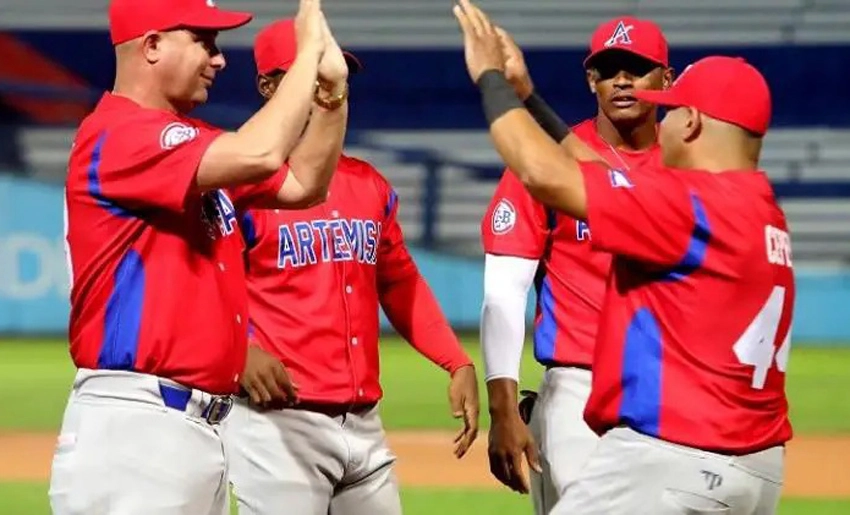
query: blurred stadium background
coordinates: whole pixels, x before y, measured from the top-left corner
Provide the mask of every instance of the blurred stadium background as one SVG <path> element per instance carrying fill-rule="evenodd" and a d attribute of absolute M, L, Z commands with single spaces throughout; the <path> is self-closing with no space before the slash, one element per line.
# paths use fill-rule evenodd
<path fill-rule="evenodd" d="M 590 34 L 599 21 L 629 13 L 656 20 L 670 39 L 672 65 L 678 70 L 702 56 L 715 53 L 744 56 L 765 73 L 774 94 L 774 122 L 765 144 L 762 164 L 771 177 L 791 225 L 798 290 L 790 382 L 796 424 L 813 434 L 850 432 L 850 308 L 850 0 L 480 0 L 499 23 L 511 31 L 524 49 L 536 86 L 567 121 L 577 122 L 595 113 L 595 101 L 587 91 L 581 64 Z M 26 398 L 17 409 L 0 416 L 0 434 L 56 430 L 72 372 L 64 345 L 68 308 L 62 220 L 62 187 L 73 128 L 112 83 L 114 59 L 108 39 L 105 10 L 107 0 L 0 0 L 0 336 L 0 394 L 4 399 Z M 393 182 L 400 196 L 402 225 L 420 266 L 434 288 L 454 326 L 464 334 L 474 352 L 481 297 L 482 269 L 479 222 L 502 169 L 486 135 L 477 94 L 466 77 L 457 30 L 446 0 L 324 0 L 325 10 L 340 42 L 363 60 L 365 71 L 352 79 L 352 108 L 347 153 L 372 161 Z M 197 111 L 199 117 L 225 127 L 237 127 L 258 105 L 250 46 L 256 31 L 266 23 L 294 11 L 296 0 L 219 0 L 223 6 L 256 12 L 252 24 L 220 38 L 229 64 L 213 89 L 210 103 Z M 385 418 L 390 429 L 452 426 L 442 400 L 444 380 L 388 335 L 385 360 L 388 388 Z M 528 513 L 528 503 L 509 494 L 463 492 L 451 494 L 406 489 L 406 513 L 428 513 L 436 502 L 444 513 Z M 44 482 L 4 483 L 0 475 L 0 514 L 45 513 Z M 837 501 L 811 505 L 791 500 L 782 513 L 850 513 L 850 504 Z M 821 482 L 850 481 L 850 458 L 837 452 L 835 468 L 823 463 Z M 527 362 L 525 380 L 531 388 L 540 374 Z M 0 440 L 0 459 L 13 453 L 12 444 Z M 841 497 L 840 491 L 824 490 L 819 497 Z"/>

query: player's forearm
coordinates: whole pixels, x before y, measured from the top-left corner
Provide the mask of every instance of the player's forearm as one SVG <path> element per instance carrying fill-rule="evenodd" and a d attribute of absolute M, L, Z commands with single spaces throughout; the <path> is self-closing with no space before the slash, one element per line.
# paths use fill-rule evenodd
<path fill-rule="evenodd" d="M 538 93 L 534 92 L 524 100 L 523 103 L 540 127 L 552 138 L 557 142 L 562 142 L 570 132 L 570 128 L 550 106 L 545 101 Z"/>
<path fill-rule="evenodd" d="M 318 63 L 318 56 L 305 52 L 300 54 L 269 101 L 236 131 L 222 134 L 210 146 L 204 155 L 198 168 L 197 183 L 202 190 L 259 182 L 273 175 L 283 166 L 299 139 L 309 116 L 315 89 Z"/>
<path fill-rule="evenodd" d="M 324 198 L 330 181 L 337 166 L 344 142 L 348 117 L 348 101 L 334 111 L 315 106 L 306 130 L 299 143 L 293 150 L 289 159 L 290 173 L 294 175 L 304 194 L 312 198 Z"/>
<path fill-rule="evenodd" d="M 529 290 L 538 266 L 537 261 L 520 257 L 493 255 L 488 253 L 485 257 L 484 290 L 480 324 L 481 347 L 486 381 L 501 378 L 507 378 L 517 381 L 519 377 L 520 366 L 525 337 L 525 315 Z"/>
<path fill-rule="evenodd" d="M 381 304 L 389 320 L 403 338 L 420 353 L 432 362 L 450 373 L 464 366 L 471 365 L 472 361 L 464 350 L 449 324 L 430 288 L 422 277 L 417 273 L 383 286 L 380 293 Z"/>
<path fill-rule="evenodd" d="M 501 73 L 494 70 L 485 73 L 479 83 L 485 110 L 490 126 L 490 132 L 496 149 L 509 169 L 515 174 L 534 197 L 547 206 L 557 209 L 577 218 L 584 218 L 586 213 L 586 198 L 583 179 L 578 162 L 573 156 L 548 136 L 515 96 L 511 99 L 507 92 L 514 92 Z"/>
<path fill-rule="evenodd" d="M 492 124 L 490 130 L 496 149 L 509 169 L 517 176 L 532 196 L 542 203 L 576 218 L 584 218 L 586 214 L 586 197 L 583 180 L 578 161 L 569 155 L 540 129 L 529 114 L 523 110 L 515 110 L 506 114 Z"/>
<path fill-rule="evenodd" d="M 318 70 L 318 60 L 311 54 L 301 53 L 287 72 L 276 91 L 262 108 L 238 130 L 237 134 L 246 146 L 256 148 L 258 152 L 270 158 L 276 169 L 280 168 L 298 143 L 311 112 Z"/>

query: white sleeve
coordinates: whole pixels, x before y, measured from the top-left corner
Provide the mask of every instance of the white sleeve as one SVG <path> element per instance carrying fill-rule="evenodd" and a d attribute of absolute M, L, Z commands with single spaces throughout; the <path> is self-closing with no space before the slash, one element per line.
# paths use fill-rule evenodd
<path fill-rule="evenodd" d="M 481 313 L 480 332 L 485 372 L 485 381 L 501 378 L 508 378 L 518 381 L 525 336 L 525 316 L 529 290 L 533 282 L 538 265 L 538 260 L 509 256 L 485 254 L 484 297 Z"/>

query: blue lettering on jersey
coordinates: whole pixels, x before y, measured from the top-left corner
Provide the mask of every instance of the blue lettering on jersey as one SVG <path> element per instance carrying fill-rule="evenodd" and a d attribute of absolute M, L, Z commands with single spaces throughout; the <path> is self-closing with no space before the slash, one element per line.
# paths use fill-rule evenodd
<path fill-rule="evenodd" d="M 299 222 L 294 224 L 294 228 L 298 239 L 298 253 L 301 257 L 301 263 L 317 264 L 317 259 L 314 251 L 313 244 L 314 239 L 313 235 L 313 231 L 309 223 L 305 222 Z"/>
<path fill-rule="evenodd" d="M 290 228 L 286 225 L 281 225 L 279 228 L 279 241 L 278 264 L 278 268 L 285 268 L 288 260 L 290 266 L 299 266 L 298 261 L 298 257 Z"/>
<path fill-rule="evenodd" d="M 334 219 L 332 220 L 317 220 L 280 225 L 278 229 L 279 242 L 278 257 L 278 268 L 298 267 L 320 263 L 351 261 L 367 264 L 376 265 L 377 253 L 381 230 L 381 223 L 372 220 L 344 219 Z"/>
<path fill-rule="evenodd" d="M 576 240 L 580 241 L 591 240 L 591 234 L 589 226 L 586 221 L 576 220 Z"/>
<path fill-rule="evenodd" d="M 210 236 L 214 238 L 214 226 L 218 227 L 219 233 L 223 236 L 227 236 L 233 233 L 238 222 L 236 211 L 232 202 L 224 191 L 220 190 L 214 190 L 203 194 L 202 201 L 201 218 L 205 225 Z"/>
<path fill-rule="evenodd" d="M 330 258 L 330 253 L 328 223 L 326 220 L 316 220 L 311 222 L 313 226 L 319 234 L 321 239 L 321 247 L 322 261 L 327 262 Z"/>

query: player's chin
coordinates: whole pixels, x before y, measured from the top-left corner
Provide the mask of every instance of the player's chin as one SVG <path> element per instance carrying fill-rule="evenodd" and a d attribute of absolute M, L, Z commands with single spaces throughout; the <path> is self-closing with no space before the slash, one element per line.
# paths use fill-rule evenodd
<path fill-rule="evenodd" d="M 209 97 L 209 93 L 208 86 L 202 85 L 196 89 L 192 95 L 192 102 L 196 105 L 206 103 Z"/>
<path fill-rule="evenodd" d="M 610 103 L 606 106 L 605 112 L 608 118 L 614 122 L 620 122 L 624 123 L 631 122 L 638 122 L 645 119 L 650 113 L 652 106 L 643 103 L 639 101 L 635 101 L 626 105 Z"/>

